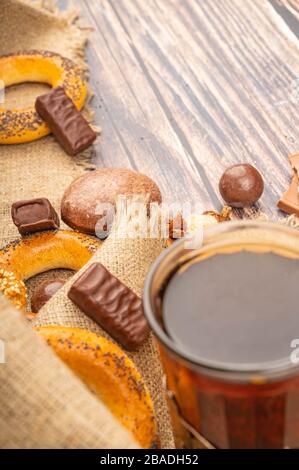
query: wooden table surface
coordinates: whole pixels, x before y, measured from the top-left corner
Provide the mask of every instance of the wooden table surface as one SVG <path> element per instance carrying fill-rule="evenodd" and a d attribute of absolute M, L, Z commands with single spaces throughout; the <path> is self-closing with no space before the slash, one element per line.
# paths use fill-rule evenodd
<path fill-rule="evenodd" d="M 94 29 L 87 51 L 91 75 L 91 84 L 95 94 L 93 102 L 97 123 L 102 127 L 102 134 L 96 145 L 96 166 L 129 167 L 147 174 L 158 183 L 166 201 L 200 203 L 203 209 L 220 209 L 222 205 L 218 190 L 219 178 L 226 167 L 239 162 L 249 162 L 256 166 L 264 176 L 265 191 L 258 207 L 268 214 L 277 214 L 276 203 L 281 194 L 289 185 L 291 173 L 287 154 L 299 151 L 299 1 L 294 0 L 79 0 L 79 5 L 86 20 Z"/>

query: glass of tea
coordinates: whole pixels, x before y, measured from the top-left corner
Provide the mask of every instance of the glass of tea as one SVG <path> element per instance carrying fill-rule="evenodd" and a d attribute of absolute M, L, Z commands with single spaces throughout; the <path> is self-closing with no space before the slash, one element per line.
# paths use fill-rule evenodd
<path fill-rule="evenodd" d="M 158 341 L 169 389 L 173 392 L 181 417 L 215 448 L 299 448 L 299 234 L 297 230 L 269 222 L 223 222 L 205 230 L 202 245 L 195 249 L 186 248 L 186 239 L 181 239 L 159 257 L 152 267 L 146 281 L 144 293 L 144 312 Z"/>

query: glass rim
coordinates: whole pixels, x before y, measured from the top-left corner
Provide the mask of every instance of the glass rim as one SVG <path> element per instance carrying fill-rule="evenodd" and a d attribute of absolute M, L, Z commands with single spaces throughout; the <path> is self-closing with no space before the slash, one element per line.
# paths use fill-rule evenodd
<path fill-rule="evenodd" d="M 150 326 L 154 334 L 159 341 L 171 354 L 188 363 L 192 367 L 206 375 L 225 380 L 243 382 L 249 382 L 275 380 L 293 375 L 299 371 L 299 364 L 295 364 L 290 361 L 290 356 L 276 360 L 257 363 L 229 363 L 201 358 L 197 355 L 185 350 L 183 346 L 177 343 L 167 335 L 157 318 L 155 314 L 155 308 L 151 294 L 151 287 L 157 271 L 163 262 L 164 262 L 175 252 L 179 253 L 187 239 L 183 238 L 178 240 L 171 246 L 161 253 L 151 266 L 145 281 L 143 293 L 143 306 L 145 315 Z M 214 236 L 221 235 L 239 230 L 249 229 L 277 231 L 282 232 L 286 235 L 291 237 L 298 236 L 296 229 L 276 222 L 268 221 L 247 221 L 242 220 L 223 222 L 211 226 L 204 229 L 204 237 L 208 239 Z M 194 250 L 189 250 L 199 253 L 204 247 Z M 234 245 L 234 243 L 228 244 L 223 243 L 222 246 Z M 250 245 L 250 241 L 245 244 Z M 203 246 L 209 247 L 209 244 Z M 217 246 L 221 247 L 221 243 Z"/>

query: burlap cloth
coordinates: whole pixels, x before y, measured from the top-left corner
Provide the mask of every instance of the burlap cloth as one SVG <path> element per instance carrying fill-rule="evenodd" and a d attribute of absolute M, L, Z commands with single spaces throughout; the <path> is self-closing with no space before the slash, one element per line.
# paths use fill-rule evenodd
<path fill-rule="evenodd" d="M 109 411 L 53 353 L 35 333 L 21 314 L 15 311 L 4 297 L 0 295 L 0 335 L 5 347 L 5 364 L 0 364 L 0 448 L 134 448 L 138 447 L 129 433 L 119 425 Z"/>
<path fill-rule="evenodd" d="M 28 144 L 0 147 L 0 212 L 1 218 L 0 237 L 2 244 L 17 237 L 17 232 L 11 221 L 10 212 L 11 203 L 19 199 L 43 196 L 48 198 L 59 212 L 62 193 L 71 181 L 88 167 L 89 151 L 76 157 L 68 157 L 50 135 L 39 141 Z M 48 49 L 74 59 L 83 66 L 83 49 L 86 39 L 87 31 L 73 22 L 74 17 L 52 15 L 16 0 L 3 0 L 1 4 L 0 17 L 1 30 L 0 45 L 0 54 L 22 49 Z M 164 241 L 152 239 L 108 239 L 94 257 L 99 260 L 115 275 L 135 291 L 137 295 L 141 295 L 144 279 L 150 265 L 163 248 Z M 18 389 L 18 402 L 14 401 L 14 409 L 25 409 L 27 428 L 33 432 L 32 423 L 39 419 L 38 406 L 32 406 L 33 402 L 41 399 L 41 390 L 47 390 L 48 396 L 60 393 L 61 405 L 64 398 L 66 407 L 73 399 L 82 420 L 85 413 L 88 418 L 92 405 L 87 404 L 86 396 L 81 395 L 85 387 L 79 387 L 78 382 L 68 373 L 65 385 L 66 389 L 74 387 L 72 394 L 62 394 L 54 379 L 51 361 L 58 362 L 56 358 L 48 359 L 49 351 L 41 346 L 38 355 L 33 341 L 32 348 L 24 350 L 28 362 L 38 360 L 34 370 L 39 366 L 50 375 L 43 379 L 48 380 L 40 389 L 38 373 L 31 375 L 31 369 L 27 370 L 32 386 L 30 399 Z M 164 377 L 156 348 L 151 337 L 144 346 L 137 352 L 130 354 L 143 376 L 149 388 L 154 402 L 159 432 L 161 447 L 171 449 L 174 445 L 173 437 L 165 395 Z M 39 325 L 53 324 L 82 327 L 101 334 L 105 334 L 98 326 L 75 307 L 65 295 L 71 281 L 61 289 L 41 311 L 35 323 Z M 0 446 L 32 447 L 41 446 L 39 438 L 30 437 L 31 433 L 25 432 L 26 428 L 18 425 L 20 410 L 16 413 L 3 413 L 0 408 Z M 124 432 L 112 418 L 107 424 L 107 413 L 102 404 L 95 416 L 103 417 L 98 439 L 82 439 L 81 447 L 129 447 L 133 445 L 129 438 L 123 438 Z M 2 409 L 11 399 L 7 392 L 15 386 L 11 378 L 7 387 L 3 389 L 8 369 L 0 365 L 0 373 L 2 377 L 0 384 L 0 403 Z M 65 421 L 56 414 L 57 434 L 65 433 L 65 440 L 60 442 L 62 446 L 80 447 L 80 439 L 67 439 L 66 427 Z M 14 381 L 20 373 L 17 383 L 21 384 L 24 376 L 24 364 L 20 362 L 22 355 L 19 349 L 21 342 L 15 344 L 20 358 L 14 360 Z M 22 101 L 27 102 L 40 92 L 40 86 L 31 85 L 24 87 Z M 53 428 L 53 434 L 42 433 L 44 446 L 61 446 L 55 441 Z M 26 326 L 12 325 L 5 314 L 3 319 L 7 318 L 7 336 L 11 337 L 10 327 L 20 332 Z M 12 90 L 7 96 L 6 103 L 13 105 L 16 99 Z M 39 406 L 45 406 L 45 412 L 51 415 L 51 410 L 43 400 Z M 4 435 L 9 428 L 11 438 L 7 440 Z M 32 339 L 35 334 L 27 329 L 27 333 Z M 20 106 L 20 90 L 18 91 L 18 101 Z M 24 443 L 20 438 L 24 430 Z M 49 362 L 42 360 L 45 354 Z M 34 383 L 39 391 L 35 393 Z M 22 405 L 21 397 L 26 403 Z M 13 440 L 15 434 L 19 437 Z M 109 433 L 105 434 L 109 427 Z"/>
<path fill-rule="evenodd" d="M 27 144 L 4 146 L 0 146 L 0 214 L 1 218 L 0 239 L 2 244 L 15 238 L 19 235 L 15 226 L 11 223 L 10 208 L 12 202 L 21 199 L 43 196 L 48 198 L 59 212 L 61 197 L 65 189 L 75 177 L 81 174 L 90 152 L 73 157 L 68 156 L 56 142 L 51 135 L 40 140 Z M 73 59 L 84 68 L 83 50 L 87 37 L 87 31 L 70 22 L 69 17 L 59 17 L 52 15 L 16 0 L 1 0 L 0 17 L 0 55 L 14 51 L 25 49 L 42 49 L 54 51 Z M 5 106 L 24 106 L 34 103 L 34 98 L 46 87 L 32 84 L 19 86 L 18 93 L 13 88 L 5 93 Z"/>

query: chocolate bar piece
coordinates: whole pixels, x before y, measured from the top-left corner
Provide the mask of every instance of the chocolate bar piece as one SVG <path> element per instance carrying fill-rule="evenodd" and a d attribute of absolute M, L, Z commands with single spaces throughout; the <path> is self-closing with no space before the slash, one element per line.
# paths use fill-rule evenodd
<path fill-rule="evenodd" d="M 69 155 L 75 155 L 90 146 L 97 136 L 84 118 L 77 109 L 71 99 L 66 94 L 62 87 L 57 87 L 52 89 L 49 93 L 37 97 L 35 104 L 36 110 L 40 116 L 44 119 L 60 144 Z"/>
<path fill-rule="evenodd" d="M 73 284 L 68 293 L 68 297 L 86 314 L 96 322 L 116 340 L 120 342 L 126 349 L 131 350 L 135 349 L 143 343 L 149 334 L 149 328 L 143 312 L 142 303 L 141 299 L 132 291 L 115 277 L 100 263 L 97 262 L 90 265 L 85 271 Z"/>
<path fill-rule="evenodd" d="M 45 198 L 37 198 L 35 199 L 18 201 L 12 204 L 11 213 L 12 218 L 20 233 L 22 235 L 44 230 L 55 230 L 59 228 L 60 224 L 59 218 L 49 200 Z"/>
<path fill-rule="evenodd" d="M 299 216 L 299 195 L 298 191 L 299 185 L 299 178 L 297 172 L 295 172 L 293 176 L 291 184 L 289 188 L 283 195 L 279 201 L 278 204 L 278 208 L 285 212 Z"/>

